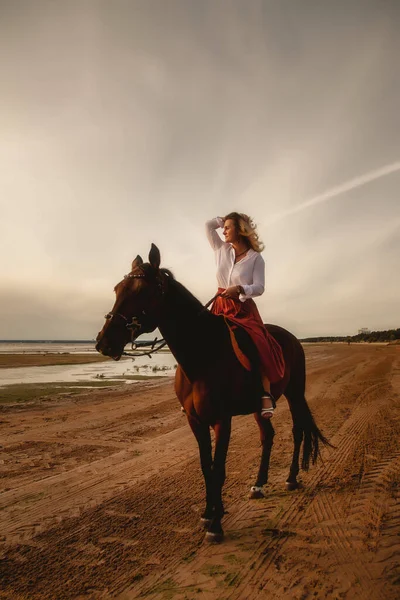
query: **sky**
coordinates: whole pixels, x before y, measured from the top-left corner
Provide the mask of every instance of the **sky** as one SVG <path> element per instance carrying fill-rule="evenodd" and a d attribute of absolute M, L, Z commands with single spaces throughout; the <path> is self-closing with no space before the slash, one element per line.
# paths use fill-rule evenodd
<path fill-rule="evenodd" d="M 353 335 L 361 328 L 382 329 L 400 327 L 400 197 L 400 87 L 398 61 L 400 54 L 400 2 L 394 0 L 153 0 L 0 0 L 0 339 L 93 339 L 102 326 L 103 316 L 114 304 L 113 286 L 130 270 L 131 261 L 138 253 L 146 260 L 152 242 L 161 250 L 162 264 L 205 304 L 216 291 L 214 256 L 205 236 L 204 221 L 234 210 L 252 215 L 265 246 L 266 292 L 256 301 L 264 321 L 279 324 L 298 336 Z"/>

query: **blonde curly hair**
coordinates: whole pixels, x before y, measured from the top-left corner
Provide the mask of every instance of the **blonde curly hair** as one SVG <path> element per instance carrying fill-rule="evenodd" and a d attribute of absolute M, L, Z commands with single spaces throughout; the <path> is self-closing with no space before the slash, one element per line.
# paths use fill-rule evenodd
<path fill-rule="evenodd" d="M 237 231 L 239 235 L 243 237 L 246 244 L 255 251 L 259 253 L 263 251 L 265 246 L 259 239 L 259 238 L 254 221 L 247 215 L 243 213 L 231 212 L 223 218 L 224 222 L 229 219 L 234 221 L 235 226 Z"/>

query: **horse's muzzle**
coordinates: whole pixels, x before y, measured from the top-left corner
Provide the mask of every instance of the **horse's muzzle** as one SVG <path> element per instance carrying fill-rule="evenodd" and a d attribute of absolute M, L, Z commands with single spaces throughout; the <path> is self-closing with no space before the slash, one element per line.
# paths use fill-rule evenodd
<path fill-rule="evenodd" d="M 118 350 L 111 348 L 111 346 L 106 343 L 104 343 L 104 338 L 102 339 L 98 339 L 98 340 L 95 346 L 96 351 L 103 355 L 104 356 L 108 356 L 112 358 L 117 361 L 121 358 L 122 352 Z"/>

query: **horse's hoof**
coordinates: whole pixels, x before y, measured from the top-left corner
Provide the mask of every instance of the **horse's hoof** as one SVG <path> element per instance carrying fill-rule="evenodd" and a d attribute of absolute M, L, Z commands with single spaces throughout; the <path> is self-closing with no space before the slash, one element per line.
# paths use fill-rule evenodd
<path fill-rule="evenodd" d="M 285 486 L 287 491 L 293 491 L 297 489 L 298 489 L 299 485 L 297 482 L 292 482 L 286 481 Z"/>
<path fill-rule="evenodd" d="M 252 486 L 250 490 L 249 497 L 251 499 L 260 499 L 265 498 L 265 495 L 262 489 L 262 487 L 256 486 Z"/>
<path fill-rule="evenodd" d="M 213 519 L 208 519 L 204 517 L 201 517 L 200 521 L 202 526 L 206 529 L 207 529 L 211 526 L 212 520 Z"/>
<path fill-rule="evenodd" d="M 219 532 L 217 533 L 209 531 L 207 531 L 205 535 L 205 541 L 211 543 L 221 543 L 222 541 L 224 536 L 223 532 Z"/>

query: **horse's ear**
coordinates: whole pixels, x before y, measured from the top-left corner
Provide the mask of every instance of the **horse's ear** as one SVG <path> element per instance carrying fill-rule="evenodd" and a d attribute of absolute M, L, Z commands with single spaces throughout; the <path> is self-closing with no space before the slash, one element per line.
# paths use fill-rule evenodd
<path fill-rule="evenodd" d="M 135 259 L 133 261 L 131 267 L 131 271 L 132 271 L 137 267 L 143 264 L 143 261 L 140 255 L 137 255 Z"/>
<path fill-rule="evenodd" d="M 160 252 L 158 248 L 153 244 L 152 243 L 151 248 L 149 254 L 149 262 L 152 267 L 157 270 L 159 269 L 160 263 Z"/>

